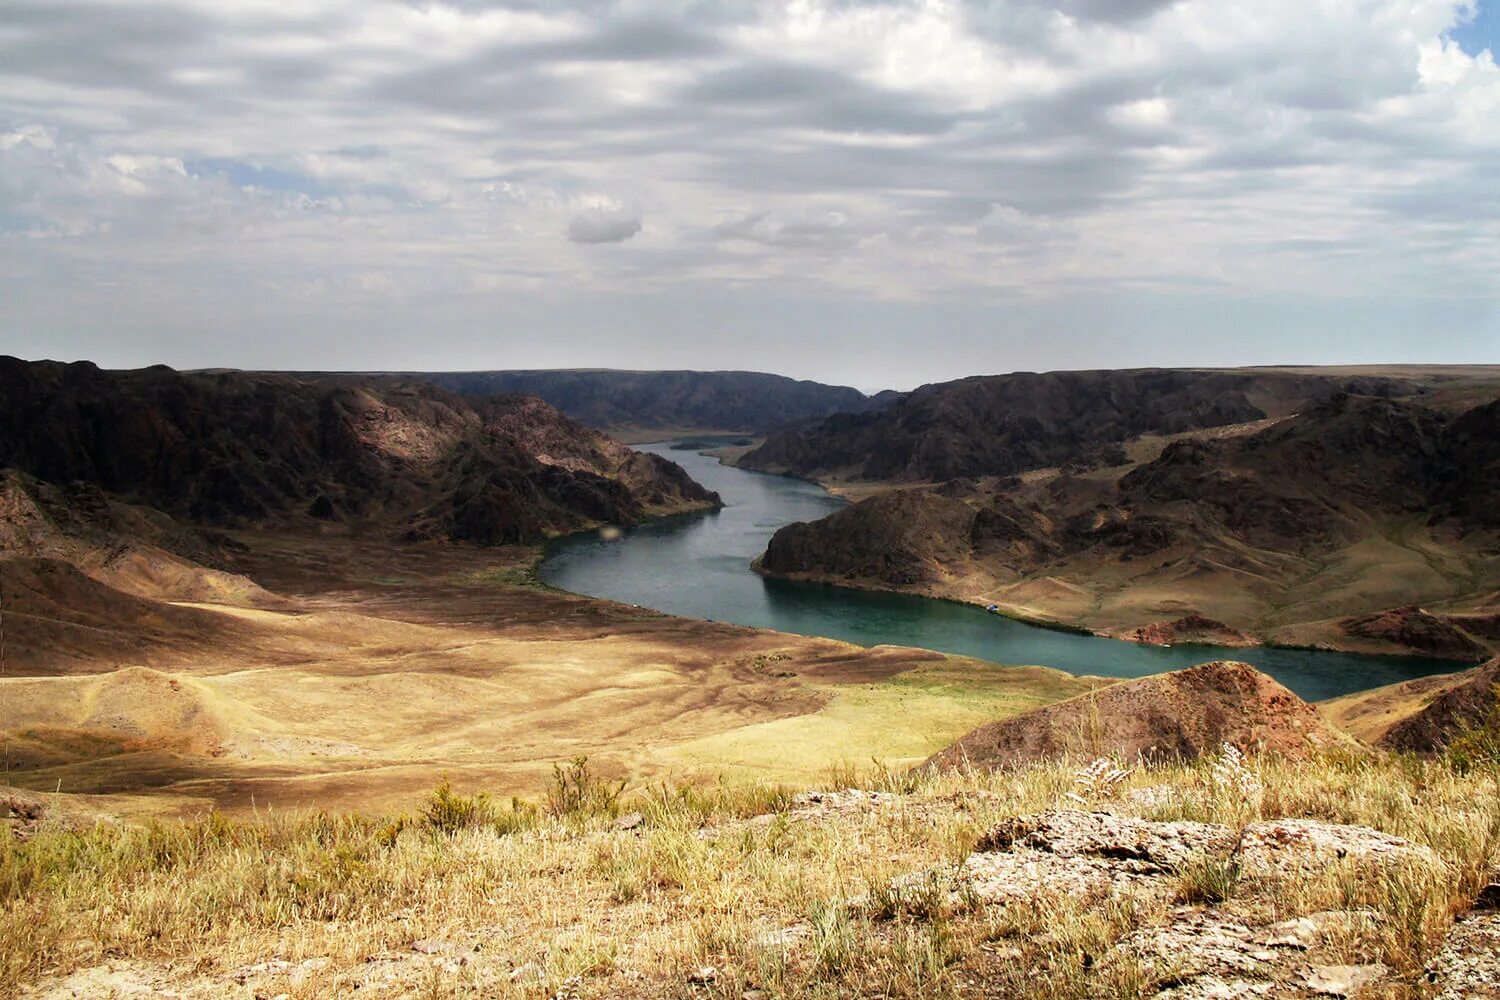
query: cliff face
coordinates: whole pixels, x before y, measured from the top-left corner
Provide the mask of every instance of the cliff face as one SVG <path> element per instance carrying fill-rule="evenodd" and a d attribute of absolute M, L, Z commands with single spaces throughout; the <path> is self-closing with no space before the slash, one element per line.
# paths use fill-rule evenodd
<path fill-rule="evenodd" d="M 164 368 L 112 373 L 88 364 L 31 363 L 0 358 L 0 464 L 49 483 L 89 483 L 121 500 L 152 507 L 197 524 L 226 526 L 314 524 L 320 521 L 347 521 L 412 537 L 448 537 L 490 544 L 533 541 L 592 522 L 632 523 L 652 514 L 711 506 L 718 501 L 670 462 L 631 451 L 528 397 L 503 396 L 472 400 L 426 385 L 236 373 L 180 373 Z"/>
<path fill-rule="evenodd" d="M 886 394 L 868 399 L 856 389 L 754 372 L 555 370 L 415 374 L 411 376 L 469 396 L 517 392 L 535 395 L 587 425 L 607 430 L 650 429 L 713 429 L 744 432 L 762 431 L 843 411 L 857 411 L 890 401 Z"/>
<path fill-rule="evenodd" d="M 1396 380 L 1268 373 L 1166 370 L 1051 372 L 978 377 L 923 387 L 880 410 L 860 414 L 842 413 L 813 424 L 779 432 L 740 460 L 743 467 L 808 476 L 846 475 L 856 479 L 917 482 L 1012 474 L 1029 469 L 1073 464 L 1094 465 L 1124 462 L 1119 443 L 1146 433 L 1170 434 L 1282 416 L 1345 390 L 1381 395 L 1408 390 Z"/>
<path fill-rule="evenodd" d="M 1417 629 L 1408 613 L 1399 621 L 1359 617 L 1398 604 L 1454 598 L 1495 587 L 1494 505 L 1480 502 L 1496 469 L 1489 428 L 1500 412 L 1493 402 L 1456 415 L 1413 400 L 1338 395 L 1299 414 L 1237 436 L 1192 436 L 1170 443 L 1151 461 L 1113 471 L 950 482 L 940 489 L 904 489 L 877 495 L 812 524 L 789 525 L 772 538 L 761 564 L 770 573 L 907 589 L 1016 605 L 1122 633 L 1196 612 L 1232 629 L 1266 630 L 1301 622 L 1346 618 L 1334 632 L 1390 650 L 1406 649 L 1462 659 L 1482 658 L 1487 619 L 1467 617 L 1462 632 Z M 1060 609 L 1043 592 L 1043 583 L 1087 595 Z"/>

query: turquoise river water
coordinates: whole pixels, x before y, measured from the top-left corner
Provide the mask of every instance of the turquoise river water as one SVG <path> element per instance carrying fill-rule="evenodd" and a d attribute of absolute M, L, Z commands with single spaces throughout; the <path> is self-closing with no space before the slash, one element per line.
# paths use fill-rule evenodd
<path fill-rule="evenodd" d="M 988 613 L 980 607 L 905 595 L 874 593 L 822 584 L 765 579 L 749 568 L 779 526 L 824 517 L 843 503 L 813 483 L 722 466 L 716 459 L 662 443 L 640 447 L 680 463 L 696 481 L 720 493 L 725 505 L 720 511 L 675 517 L 632 528 L 612 542 L 593 534 L 570 536 L 553 544 L 539 571 L 544 582 L 569 591 L 625 602 L 673 614 L 843 640 L 863 645 L 898 644 L 970 656 L 998 663 L 1045 665 L 1077 673 L 1135 678 L 1223 657 L 1250 662 L 1310 701 L 1430 674 L 1461 669 L 1463 665 L 1433 659 L 1274 648 L 1228 649 L 1199 645 L 1158 647 L 1044 629 Z"/>

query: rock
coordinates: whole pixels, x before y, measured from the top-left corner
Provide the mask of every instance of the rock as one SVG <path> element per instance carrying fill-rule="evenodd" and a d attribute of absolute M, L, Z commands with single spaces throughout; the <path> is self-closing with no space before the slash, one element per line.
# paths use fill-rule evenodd
<path fill-rule="evenodd" d="M 753 826 L 764 826 L 773 822 L 780 816 L 796 819 L 805 819 L 828 816 L 838 813 L 849 813 L 879 807 L 895 802 L 898 797 L 891 793 L 853 789 L 831 791 L 814 790 L 794 796 L 789 811 L 777 813 L 766 813 L 752 817 L 748 822 Z"/>
<path fill-rule="evenodd" d="M 1189 614 L 1175 620 L 1158 622 L 1137 628 L 1123 637 L 1139 643 L 1168 646 L 1183 642 L 1210 643 L 1215 645 L 1244 647 L 1256 645 L 1254 641 L 1238 630 L 1220 621 L 1197 614 Z"/>
<path fill-rule="evenodd" d="M 1113 960 L 1128 956 L 1149 973 L 1173 984 L 1156 995 L 1156 1000 L 1217 1000 L 1221 998 L 1347 996 L 1385 976 L 1386 968 L 1380 965 L 1303 965 L 1305 950 L 1318 946 L 1324 929 L 1333 922 L 1346 923 L 1363 915 L 1338 912 L 1284 922 L 1269 928 L 1255 928 L 1242 919 L 1213 910 L 1180 907 L 1173 910 L 1162 925 L 1141 929 L 1123 938 L 1112 954 Z M 1266 947 L 1267 938 L 1293 938 L 1300 942 L 1290 947 Z"/>
<path fill-rule="evenodd" d="M 1426 977 L 1435 989 L 1434 1000 L 1500 1000 L 1500 912 L 1471 913 L 1459 918 L 1436 954 L 1428 964 Z"/>
<path fill-rule="evenodd" d="M 633 830 L 641 826 L 644 822 L 644 815 L 636 810 L 618 817 L 615 821 L 613 825 L 615 829 L 623 831 Z"/>
<path fill-rule="evenodd" d="M 1253 878 L 1294 878 L 1321 871 L 1342 861 L 1378 868 L 1412 865 L 1438 870 L 1443 864 L 1430 849 L 1367 827 L 1335 824 L 1305 819 L 1284 819 L 1250 824 L 1243 832 L 1240 851 L 1244 874 Z"/>
<path fill-rule="evenodd" d="M 1386 977 L 1387 969 L 1359 950 L 1371 941 L 1376 918 L 1372 911 L 1323 910 L 1268 924 L 1257 923 L 1235 902 L 1226 907 L 1174 906 L 1183 887 L 1179 874 L 1191 861 L 1208 855 L 1238 862 L 1245 876 L 1271 883 L 1301 879 L 1344 861 L 1377 869 L 1441 864 L 1429 849 L 1369 828 L 1298 819 L 1252 823 L 1240 834 L 1218 824 L 1151 821 L 1104 811 L 1054 810 L 1005 820 L 982 837 L 973 853 L 955 868 L 915 873 L 894 881 L 892 896 L 897 905 L 906 895 L 924 902 L 933 891 L 946 893 L 947 901 L 1030 908 L 1060 898 L 1134 900 L 1147 923 L 1124 937 L 1096 961 L 1125 964 L 1120 972 L 1127 977 L 1144 972 L 1154 1000 L 1236 1000 L 1351 996 Z M 1242 883 L 1241 892 L 1254 896 L 1269 886 Z"/>
<path fill-rule="evenodd" d="M 1235 843 L 1234 833 L 1226 826 L 1191 822 L 1156 822 L 1099 811 L 1058 810 L 1045 813 L 1008 819 L 994 828 L 979 841 L 978 851 L 997 851 L 1020 847 L 1046 852 L 1061 858 L 1089 857 L 1138 863 L 1140 872 L 1169 872 L 1196 855 L 1230 853 Z"/>
<path fill-rule="evenodd" d="M 1265 950 L 1256 940 L 1258 936 L 1249 925 L 1237 918 L 1206 911 L 1178 907 L 1163 926 L 1145 928 L 1126 936 L 1118 946 L 1122 953 L 1134 956 L 1148 969 L 1159 975 L 1169 974 L 1178 981 L 1208 976 L 1226 981 L 1270 979 L 1274 976 L 1278 959 L 1275 953 Z"/>
<path fill-rule="evenodd" d="M 1476 897 L 1473 908 L 1477 910 L 1500 910 L 1500 873 L 1492 873 L 1486 885 L 1482 887 Z"/>
<path fill-rule="evenodd" d="M 1380 964 L 1358 965 L 1324 965 L 1312 967 L 1305 979 L 1307 987 L 1316 994 L 1337 997 L 1350 997 L 1366 986 L 1376 982 L 1385 976 L 1386 968 Z"/>
<path fill-rule="evenodd" d="M 786 927 L 764 932 L 756 938 L 757 946 L 770 949 L 782 949 L 790 946 L 804 939 L 811 933 L 811 927 L 804 922 Z"/>
<path fill-rule="evenodd" d="M 1225 980 L 1210 975 L 1156 994 L 1154 1000 L 1254 1000 L 1273 996 L 1273 984 L 1266 982 L 1249 982 L 1242 980 Z"/>
<path fill-rule="evenodd" d="M 451 950 L 451 945 L 447 942 L 432 938 L 425 938 L 413 941 L 410 946 L 411 950 L 423 954 L 440 954 Z"/>
<path fill-rule="evenodd" d="M 1234 846 L 1234 834 L 1225 826 L 1186 822 L 1153 822 L 1106 812 L 1058 810 L 1005 820 L 980 839 L 976 850 L 956 869 L 954 896 L 962 894 L 987 903 L 1019 902 L 1047 894 L 1131 894 L 1168 899 L 1176 893 L 1176 881 L 1166 877 L 1201 852 L 1228 853 Z M 927 892 L 936 877 L 931 873 L 897 880 L 897 895 Z"/>
<path fill-rule="evenodd" d="M 1308 917 L 1300 917 L 1280 922 L 1268 928 L 1263 940 L 1266 945 L 1273 947 L 1282 947 L 1306 950 L 1312 946 L 1318 934 L 1317 925 Z"/>
<path fill-rule="evenodd" d="M 1388 642 L 1398 647 L 1434 657 L 1471 662 L 1484 659 L 1488 651 L 1445 617 L 1433 614 L 1414 605 L 1396 608 L 1342 620 L 1338 625 L 1346 634 Z"/>
<path fill-rule="evenodd" d="M 1080 896 L 1100 894 L 1171 896 L 1176 888 L 1157 877 L 1159 869 L 1140 870 L 1140 863 L 1096 858 L 1065 858 L 1043 852 L 1020 849 L 1013 852 L 983 852 L 970 855 L 957 869 L 958 888 L 955 892 L 985 903 L 1021 903 L 1049 894 Z M 910 878 L 897 881 L 898 893 L 921 891 L 924 883 Z"/>

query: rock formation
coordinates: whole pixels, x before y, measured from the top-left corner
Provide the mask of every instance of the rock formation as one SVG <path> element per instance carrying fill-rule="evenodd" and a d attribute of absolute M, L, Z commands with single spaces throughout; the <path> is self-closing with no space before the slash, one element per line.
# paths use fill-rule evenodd
<path fill-rule="evenodd" d="M 417 538 L 449 538 L 486 544 L 527 543 L 595 522 L 634 523 L 649 515 L 711 506 L 718 501 L 669 461 L 631 451 L 526 396 L 499 396 L 473 400 L 424 385 L 338 377 L 304 378 L 246 373 L 179 373 L 163 367 L 125 372 L 103 371 L 90 364 L 30 363 L 6 357 L 0 360 L 0 468 L 11 467 L 55 486 L 81 481 L 121 501 L 151 507 L 202 526 L 302 525 L 340 521 Z"/>

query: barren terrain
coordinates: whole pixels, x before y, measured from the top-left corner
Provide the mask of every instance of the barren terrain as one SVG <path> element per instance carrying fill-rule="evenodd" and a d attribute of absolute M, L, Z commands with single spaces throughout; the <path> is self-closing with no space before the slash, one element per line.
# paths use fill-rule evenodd
<path fill-rule="evenodd" d="M 836 642 L 683 619 L 539 588 L 529 578 L 536 549 L 487 549 L 239 532 L 247 548 L 233 566 L 278 596 L 269 607 L 227 603 L 129 601 L 153 623 L 113 618 L 92 624 L 39 615 L 6 617 L 11 674 L 2 680 L 9 784 L 35 789 L 142 796 L 135 808 L 184 814 L 207 808 L 400 808 L 446 773 L 456 784 L 504 794 L 535 791 L 558 762 L 583 754 L 606 773 L 645 779 L 725 773 L 806 781 L 836 760 L 920 759 L 980 719 L 1075 693 L 1086 683 L 1054 671 L 1010 672 L 975 663 L 964 690 L 989 689 L 965 710 L 960 695 L 908 680 L 898 691 L 884 685 L 902 672 L 954 663 L 938 654 L 900 648 L 863 649 Z M 929 707 L 922 732 L 877 725 L 911 696 Z M 788 725 L 804 731 L 807 749 L 791 756 L 779 745 Z M 18 562 L 4 562 L 8 594 L 17 582 Z M 26 663 L 50 665 L 25 678 L 15 674 Z M 873 722 L 850 727 L 849 719 L 862 713 Z"/>

